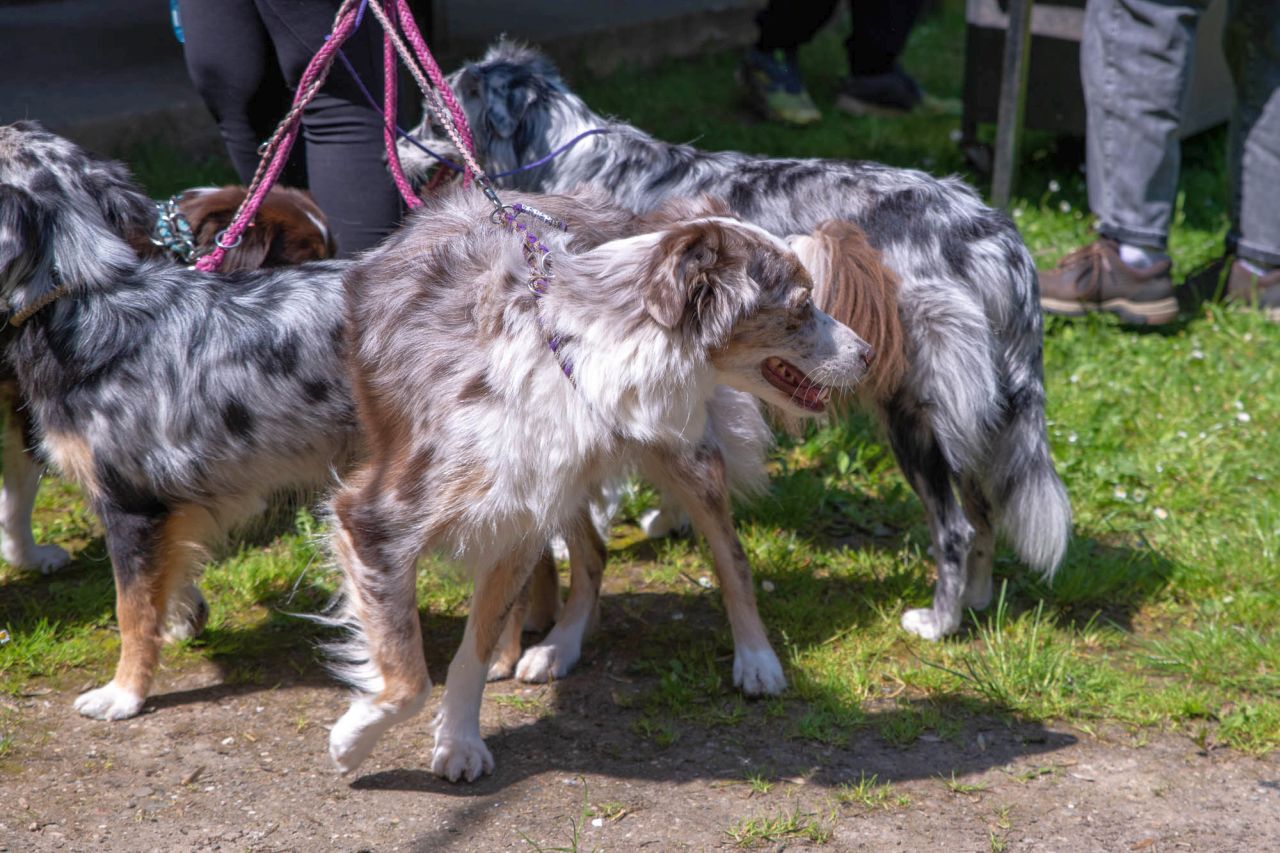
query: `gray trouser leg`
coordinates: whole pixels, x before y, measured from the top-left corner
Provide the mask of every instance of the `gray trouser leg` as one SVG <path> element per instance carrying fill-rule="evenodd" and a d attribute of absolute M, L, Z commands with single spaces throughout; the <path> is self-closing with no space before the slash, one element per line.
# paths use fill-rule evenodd
<path fill-rule="evenodd" d="M 1208 0 L 1089 0 L 1086 7 L 1081 54 L 1081 72 L 1087 108 L 1087 157 L 1089 204 L 1099 219 L 1099 232 L 1126 242 L 1165 248 L 1176 194 L 1180 157 L 1177 133 L 1184 103 L 1196 24 Z"/>
<path fill-rule="evenodd" d="M 1236 87 L 1237 99 L 1231 122 L 1229 145 L 1229 161 L 1231 182 L 1230 215 L 1238 252 L 1242 257 L 1280 266 L 1280 147 L 1280 0 L 1232 0 L 1223 40 L 1223 49 Z"/>

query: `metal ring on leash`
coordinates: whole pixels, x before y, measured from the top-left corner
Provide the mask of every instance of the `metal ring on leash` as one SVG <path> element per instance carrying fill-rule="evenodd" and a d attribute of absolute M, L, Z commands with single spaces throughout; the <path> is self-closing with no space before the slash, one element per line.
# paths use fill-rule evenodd
<path fill-rule="evenodd" d="M 228 244 L 223 242 L 223 238 L 229 229 L 224 229 L 215 235 L 214 243 L 218 247 L 225 250 L 230 250 L 239 246 L 243 239 L 243 232 L 237 236 L 234 242 Z"/>

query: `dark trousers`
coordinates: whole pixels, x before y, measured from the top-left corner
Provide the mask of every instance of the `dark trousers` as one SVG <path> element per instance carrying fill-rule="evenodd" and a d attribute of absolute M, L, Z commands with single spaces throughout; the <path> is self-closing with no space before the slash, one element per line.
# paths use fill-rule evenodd
<path fill-rule="evenodd" d="M 850 1 L 853 20 L 853 31 L 845 43 L 851 75 L 858 76 L 884 73 L 892 69 L 905 46 L 913 24 L 919 13 L 924 0 L 877 0 L 870 2 Z M 811 39 L 832 16 L 840 0 L 812 0 L 808 2 L 772 0 L 756 17 L 760 35 L 756 46 L 762 50 L 794 50 Z"/>
<path fill-rule="evenodd" d="M 179 0 L 185 39 L 185 58 L 191 78 L 217 122 L 240 180 L 248 183 L 258 166 L 258 146 L 269 136 L 288 109 L 291 94 L 306 67 L 330 31 L 340 0 Z M 329 221 L 342 257 L 376 245 L 398 223 L 402 205 L 385 166 L 381 115 L 369 105 L 340 59 L 335 61 L 324 87 L 304 111 L 299 146 L 284 177 L 287 182 L 308 187 Z M 343 51 L 379 104 L 382 97 L 381 29 L 368 13 L 360 27 L 343 45 Z"/>

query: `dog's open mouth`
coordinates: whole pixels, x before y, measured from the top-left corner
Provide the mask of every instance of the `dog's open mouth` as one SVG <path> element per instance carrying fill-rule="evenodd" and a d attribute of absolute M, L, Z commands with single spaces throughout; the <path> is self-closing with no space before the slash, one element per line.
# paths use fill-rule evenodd
<path fill-rule="evenodd" d="M 804 377 L 803 372 L 780 358 L 770 357 L 761 363 L 761 371 L 766 381 L 787 395 L 794 404 L 811 411 L 823 412 L 830 396 L 829 390 L 813 383 Z"/>

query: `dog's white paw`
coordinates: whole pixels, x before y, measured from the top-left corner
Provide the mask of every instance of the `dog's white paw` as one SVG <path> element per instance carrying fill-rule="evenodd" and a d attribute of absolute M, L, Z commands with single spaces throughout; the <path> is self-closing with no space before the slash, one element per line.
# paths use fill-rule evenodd
<path fill-rule="evenodd" d="M 329 749 L 331 757 L 341 772 L 345 774 L 353 771 L 368 757 L 379 738 L 396 721 L 386 708 L 377 705 L 367 698 L 355 698 L 349 709 L 331 728 Z"/>
<path fill-rule="evenodd" d="M 6 540 L 3 552 L 4 560 L 21 569 L 38 571 L 42 574 L 48 575 L 68 565 L 71 559 L 69 554 L 59 546 L 51 544 L 34 546 L 27 548 L 10 548 L 11 540 Z"/>
<path fill-rule="evenodd" d="M 134 717 L 141 711 L 146 698 L 133 693 L 117 685 L 113 681 L 101 687 L 82 694 L 74 701 L 74 709 L 85 716 L 101 720 L 119 720 Z"/>
<path fill-rule="evenodd" d="M 664 507 L 647 511 L 639 518 L 639 525 L 647 538 L 653 539 L 666 537 L 674 533 L 687 531 L 690 526 L 689 518 L 683 511 L 671 508 Z"/>
<path fill-rule="evenodd" d="M 544 643 L 528 648 L 521 657 L 516 668 L 516 678 L 520 681 L 528 683 L 543 683 L 566 676 L 580 658 L 580 648 L 572 647 L 568 644 Z"/>
<path fill-rule="evenodd" d="M 780 662 L 771 648 L 766 647 L 762 649 L 735 649 L 733 672 L 734 685 L 738 687 L 748 696 L 776 695 L 784 691 L 787 685 Z"/>
<path fill-rule="evenodd" d="M 907 610 L 901 618 L 901 626 L 907 631 L 927 640 L 938 640 L 959 628 L 958 623 L 949 625 L 939 619 L 933 610 L 929 608 Z"/>
<path fill-rule="evenodd" d="M 482 775 L 492 773 L 494 768 L 494 761 L 490 751 L 478 735 L 444 738 L 437 741 L 433 751 L 431 768 L 433 773 L 452 782 L 464 779 L 468 782 L 473 782 Z"/>

